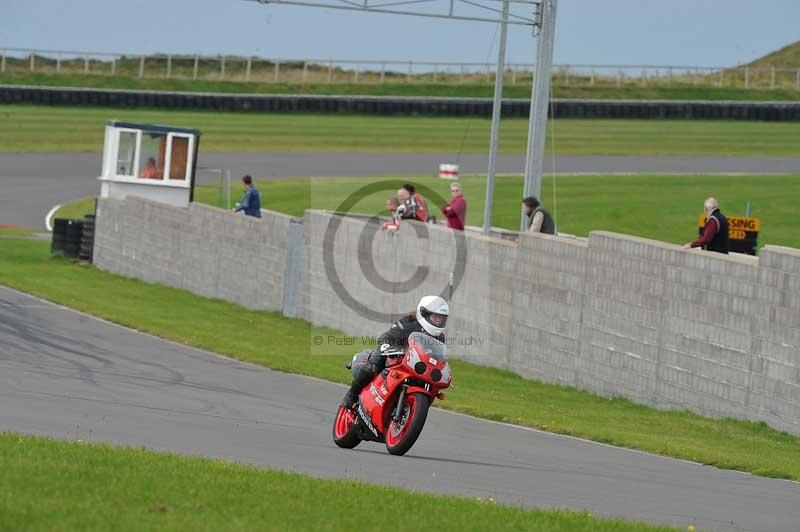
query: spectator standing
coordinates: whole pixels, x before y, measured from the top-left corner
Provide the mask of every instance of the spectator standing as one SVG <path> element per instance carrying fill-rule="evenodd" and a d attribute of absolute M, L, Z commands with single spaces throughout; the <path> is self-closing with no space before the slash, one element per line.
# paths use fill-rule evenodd
<path fill-rule="evenodd" d="M 556 232 L 555 222 L 549 212 L 543 208 L 537 198 L 530 196 L 522 200 L 526 215 L 529 217 L 530 224 L 527 232 L 534 233 L 541 233 L 554 235 Z"/>
<path fill-rule="evenodd" d="M 452 199 L 441 210 L 446 218 L 446 223 L 447 227 L 457 230 L 463 230 L 465 225 L 467 206 L 460 183 L 454 182 L 450 184 L 450 190 Z"/>
<path fill-rule="evenodd" d="M 252 178 L 249 174 L 242 177 L 243 189 L 245 192 L 243 199 L 237 206 L 234 212 L 238 212 L 243 211 L 245 215 L 261 218 L 260 197 L 258 190 L 252 185 Z"/>
<path fill-rule="evenodd" d="M 426 204 L 421 195 L 416 193 L 414 184 L 405 183 L 398 192 L 398 199 L 403 202 L 406 208 L 402 218 L 407 219 L 415 219 L 424 222 L 428 221 L 428 213 Z"/>
<path fill-rule="evenodd" d="M 401 219 L 416 219 L 416 204 L 409 190 L 405 186 L 397 191 L 397 198 L 399 202 L 399 207 L 396 211 Z"/>
<path fill-rule="evenodd" d="M 715 198 L 711 197 L 704 201 L 704 211 L 706 218 L 702 234 L 698 239 L 692 242 L 685 244 L 681 249 L 688 249 L 700 247 L 706 250 L 725 254 L 729 254 L 729 226 L 727 218 L 721 213 L 718 202 Z"/>

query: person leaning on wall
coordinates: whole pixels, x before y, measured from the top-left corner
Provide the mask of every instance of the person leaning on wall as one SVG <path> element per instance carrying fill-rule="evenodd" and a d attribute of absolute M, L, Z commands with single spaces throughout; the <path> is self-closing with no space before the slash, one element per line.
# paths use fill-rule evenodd
<path fill-rule="evenodd" d="M 243 199 L 235 208 L 233 212 L 242 212 L 246 215 L 261 218 L 260 195 L 258 191 L 252 184 L 252 178 L 249 174 L 242 177 L 242 185 L 245 192 Z"/>
<path fill-rule="evenodd" d="M 556 232 L 555 222 L 549 212 L 543 208 L 537 198 L 530 196 L 522 200 L 525 213 L 529 218 L 529 233 L 541 233 L 554 235 Z"/>
<path fill-rule="evenodd" d="M 461 184 L 457 182 L 450 183 L 451 201 L 440 209 L 446 218 L 446 223 L 447 227 L 457 230 L 463 230 L 465 224 L 467 208 L 467 204 L 463 194 Z"/>
<path fill-rule="evenodd" d="M 729 254 L 729 226 L 727 218 L 721 213 L 718 201 L 712 197 L 708 197 L 704 203 L 704 211 L 706 218 L 702 234 L 699 238 L 692 242 L 683 245 L 682 249 L 687 250 L 693 248 L 700 247 L 705 250 L 712 251 L 725 254 Z"/>

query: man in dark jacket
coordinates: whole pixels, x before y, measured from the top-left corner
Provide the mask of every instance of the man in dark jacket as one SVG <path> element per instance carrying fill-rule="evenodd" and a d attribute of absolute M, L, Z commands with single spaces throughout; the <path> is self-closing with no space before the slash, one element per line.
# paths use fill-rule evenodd
<path fill-rule="evenodd" d="M 727 218 L 720 211 L 718 202 L 715 198 L 711 197 L 704 201 L 704 211 L 706 216 L 706 220 L 702 234 L 699 238 L 692 242 L 685 244 L 681 249 L 687 249 L 701 247 L 706 250 L 725 254 L 729 254 L 729 227 Z"/>
<path fill-rule="evenodd" d="M 525 210 L 525 214 L 529 217 L 529 227 L 528 232 L 533 233 L 542 233 L 554 235 L 556 232 L 555 222 L 549 212 L 543 208 L 537 198 L 530 196 L 525 198 L 522 202 Z"/>
<path fill-rule="evenodd" d="M 373 352 L 369 351 L 364 351 L 355 355 L 351 364 L 353 379 L 351 386 L 342 401 L 342 407 L 351 408 L 356 403 L 361 390 L 371 382 L 386 366 L 388 357 L 402 356 L 408 346 L 408 338 L 412 333 L 419 332 L 429 335 L 444 343 L 445 338 L 443 333 L 449 313 L 449 306 L 443 298 L 436 296 L 425 296 L 419 301 L 416 311 L 402 318 L 393 324 L 390 329 L 377 338 L 378 350 Z"/>

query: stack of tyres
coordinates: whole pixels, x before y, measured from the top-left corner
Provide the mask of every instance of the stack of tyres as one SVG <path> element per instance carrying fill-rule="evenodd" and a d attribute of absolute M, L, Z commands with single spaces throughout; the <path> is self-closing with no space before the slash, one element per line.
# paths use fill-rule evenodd
<path fill-rule="evenodd" d="M 66 238 L 63 253 L 66 257 L 77 258 L 79 254 L 81 244 L 83 227 L 83 222 L 80 220 L 72 220 L 67 220 L 66 233 Z"/>
<path fill-rule="evenodd" d="M 82 235 L 78 257 L 80 260 L 85 261 L 92 262 L 94 235 L 95 219 L 94 215 L 90 215 L 83 220 L 82 231 Z"/>
<path fill-rule="evenodd" d="M 51 253 L 61 253 L 63 254 L 66 242 L 66 232 L 68 220 L 59 218 L 54 220 L 53 230 L 52 234 Z"/>

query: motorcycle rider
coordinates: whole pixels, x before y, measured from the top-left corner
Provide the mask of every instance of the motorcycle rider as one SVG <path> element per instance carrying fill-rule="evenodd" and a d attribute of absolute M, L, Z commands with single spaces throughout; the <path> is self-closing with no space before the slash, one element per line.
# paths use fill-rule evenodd
<path fill-rule="evenodd" d="M 352 408 L 362 389 L 370 383 L 387 365 L 387 357 L 393 357 L 402 356 L 408 346 L 408 337 L 415 332 L 422 332 L 444 343 L 446 338 L 443 333 L 449 313 L 448 303 L 441 297 L 429 295 L 421 298 L 415 311 L 403 317 L 392 325 L 390 329 L 378 337 L 377 343 L 380 349 L 374 352 L 366 350 L 355 355 L 351 367 L 353 378 L 350 388 L 344 397 L 341 404 L 346 408 Z"/>

